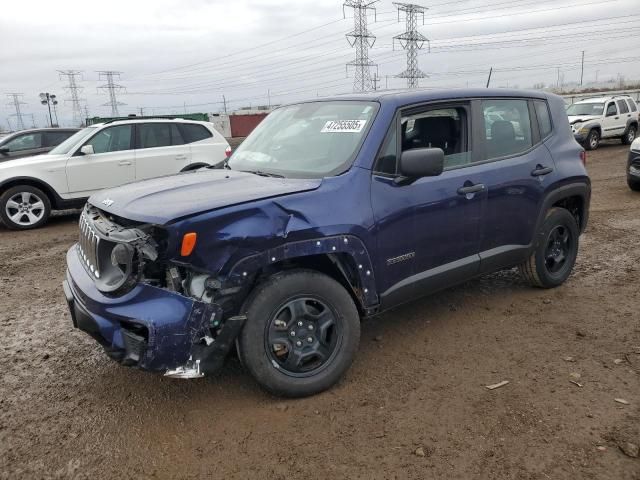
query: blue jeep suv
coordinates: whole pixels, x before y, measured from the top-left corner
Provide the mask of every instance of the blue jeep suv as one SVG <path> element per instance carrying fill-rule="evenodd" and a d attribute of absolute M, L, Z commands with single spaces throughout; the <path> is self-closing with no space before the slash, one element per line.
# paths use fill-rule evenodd
<path fill-rule="evenodd" d="M 63 285 L 74 325 L 94 337 L 111 357 L 122 364 L 184 378 L 198 377 L 218 369 L 235 344 L 241 362 L 266 390 L 282 396 L 305 396 L 325 390 L 337 382 L 352 363 L 359 343 L 361 320 L 408 301 L 497 270 L 518 266 L 525 280 L 535 287 L 554 288 L 568 279 L 577 256 L 579 237 L 587 225 L 591 183 L 585 169 L 584 150 L 574 141 L 561 97 L 543 93 L 511 90 L 461 90 L 390 92 L 336 97 L 283 106 L 271 113 L 234 153 L 224 167 L 153 179 L 101 192 L 90 198 L 80 218 L 80 241 L 67 252 L 68 271 Z"/>

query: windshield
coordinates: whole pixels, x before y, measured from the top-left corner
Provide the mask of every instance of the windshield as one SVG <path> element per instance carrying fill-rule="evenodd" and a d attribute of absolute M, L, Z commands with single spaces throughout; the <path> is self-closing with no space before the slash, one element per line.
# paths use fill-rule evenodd
<path fill-rule="evenodd" d="M 604 108 L 604 103 L 578 103 L 570 105 L 567 109 L 567 114 L 570 116 L 593 115 L 602 115 Z"/>
<path fill-rule="evenodd" d="M 294 178 L 320 178 L 339 174 L 345 171 L 353 160 L 378 109 L 378 104 L 371 102 L 336 101 L 334 102 L 315 102 L 293 105 L 280 108 L 271 113 L 234 152 L 228 163 L 229 167 L 236 170 Z"/>
<path fill-rule="evenodd" d="M 67 139 L 49 152 L 49 154 L 66 154 L 70 152 L 75 146 L 97 130 L 97 127 L 88 127 L 79 131 Z"/>

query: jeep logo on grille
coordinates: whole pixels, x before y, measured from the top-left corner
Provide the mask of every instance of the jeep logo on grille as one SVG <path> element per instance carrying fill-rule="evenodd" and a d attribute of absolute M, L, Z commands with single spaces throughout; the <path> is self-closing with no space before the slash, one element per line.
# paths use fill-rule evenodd
<path fill-rule="evenodd" d="M 112 200 L 107 198 L 101 202 L 102 204 L 108 207 L 109 207 L 115 202 Z"/>

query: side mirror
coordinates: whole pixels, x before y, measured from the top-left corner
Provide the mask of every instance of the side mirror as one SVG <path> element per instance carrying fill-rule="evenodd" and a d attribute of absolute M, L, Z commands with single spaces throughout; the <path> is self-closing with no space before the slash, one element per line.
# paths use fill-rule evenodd
<path fill-rule="evenodd" d="M 0 147 L 0 154 L 4 155 L 8 155 L 10 153 L 10 149 L 9 148 L 5 146 L 6 147 Z"/>
<path fill-rule="evenodd" d="M 413 180 L 424 177 L 438 176 L 443 172 L 444 166 L 444 153 L 442 149 L 438 148 L 420 148 L 403 151 L 400 158 L 399 171 L 403 177 Z"/>
<path fill-rule="evenodd" d="M 81 153 L 85 155 L 90 155 L 94 154 L 94 150 L 92 145 L 83 145 L 80 150 Z"/>

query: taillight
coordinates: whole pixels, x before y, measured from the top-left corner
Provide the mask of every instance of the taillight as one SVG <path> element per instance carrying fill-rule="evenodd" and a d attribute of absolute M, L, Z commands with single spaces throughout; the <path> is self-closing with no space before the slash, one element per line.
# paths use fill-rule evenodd
<path fill-rule="evenodd" d="M 232 152 L 232 150 L 230 146 L 228 146 L 225 150 L 225 154 L 226 158 L 229 158 L 231 156 Z"/>
<path fill-rule="evenodd" d="M 586 167 L 586 163 L 587 157 L 586 151 L 582 150 L 580 153 L 580 159 L 584 166 Z"/>

